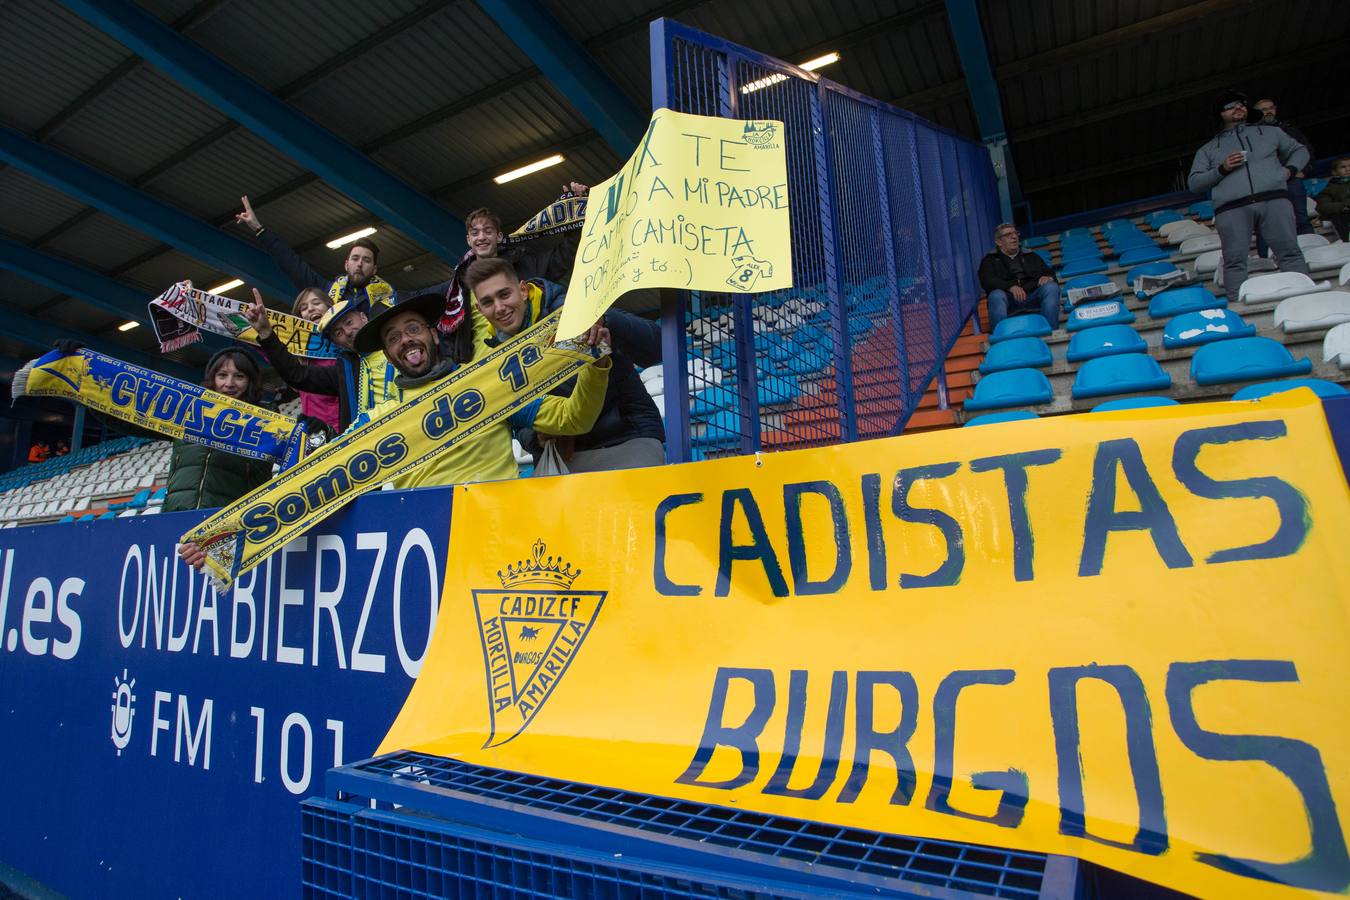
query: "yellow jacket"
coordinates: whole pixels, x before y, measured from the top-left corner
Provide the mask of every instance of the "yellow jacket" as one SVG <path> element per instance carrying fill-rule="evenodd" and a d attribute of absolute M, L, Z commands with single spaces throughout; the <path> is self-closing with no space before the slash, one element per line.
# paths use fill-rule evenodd
<path fill-rule="evenodd" d="M 576 388 L 570 397 L 547 395 L 538 397 L 503 420 L 443 452 L 431 461 L 394 480 L 395 488 L 402 489 L 516 478 L 519 474 L 512 447 L 513 428 L 528 427 L 553 435 L 583 435 L 591 430 L 602 408 L 608 383 L 610 361 L 607 357 L 582 367 L 577 376 Z M 401 389 L 402 399 L 390 399 L 377 405 L 370 413 L 370 418 L 376 418 L 434 387 L 439 382 L 434 380 L 425 384 Z"/>

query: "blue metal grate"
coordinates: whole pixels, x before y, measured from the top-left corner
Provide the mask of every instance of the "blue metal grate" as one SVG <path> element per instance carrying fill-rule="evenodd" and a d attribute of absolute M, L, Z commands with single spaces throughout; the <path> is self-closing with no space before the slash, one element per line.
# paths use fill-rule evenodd
<path fill-rule="evenodd" d="M 1048 858 L 1038 854 L 881 833 L 564 781 L 490 768 L 408 751 L 351 765 L 344 770 L 407 786 L 423 785 L 442 795 L 451 794 L 490 804 L 508 804 L 519 809 L 697 843 L 701 847 L 743 852 L 773 862 L 807 864 L 814 875 L 833 872 L 844 882 L 852 874 L 867 876 L 871 886 L 920 884 L 1002 898 L 1040 898 Z"/>
<path fill-rule="evenodd" d="M 667 20 L 658 20 L 652 27 L 653 106 L 734 119 L 778 119 L 785 124 L 794 288 L 755 296 L 673 292 L 664 301 L 666 420 L 671 461 L 822 445 L 898 433 L 921 402 L 981 296 L 974 270 L 991 241 L 997 193 L 986 149 L 908 113 L 757 52 Z"/>

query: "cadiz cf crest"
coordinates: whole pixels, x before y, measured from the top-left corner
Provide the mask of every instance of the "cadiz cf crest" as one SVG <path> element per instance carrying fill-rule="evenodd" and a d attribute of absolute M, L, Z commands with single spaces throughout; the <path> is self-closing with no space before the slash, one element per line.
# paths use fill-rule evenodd
<path fill-rule="evenodd" d="M 545 556 L 546 546 L 542 540 L 535 540 L 532 560 L 522 561 L 497 572 L 502 588 L 472 591 L 485 660 L 491 727 L 485 748 L 504 744 L 519 735 L 532 721 L 559 684 L 593 626 L 605 598 L 605 591 L 574 590 L 572 586 L 581 573 L 560 557 Z"/>

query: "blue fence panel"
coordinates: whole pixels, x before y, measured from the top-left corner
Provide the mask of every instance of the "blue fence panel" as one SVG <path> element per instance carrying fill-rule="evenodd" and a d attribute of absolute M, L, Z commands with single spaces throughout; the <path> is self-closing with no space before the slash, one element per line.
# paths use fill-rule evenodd
<path fill-rule="evenodd" d="M 899 432 L 919 404 L 980 297 L 974 270 L 988 243 L 997 196 L 987 150 L 915 116 L 763 54 L 664 19 L 652 23 L 653 107 L 742 119 L 779 119 L 785 124 L 795 283 L 791 289 L 745 297 L 709 292 L 671 292 L 663 304 L 668 455 L 672 461 L 835 443 Z"/>

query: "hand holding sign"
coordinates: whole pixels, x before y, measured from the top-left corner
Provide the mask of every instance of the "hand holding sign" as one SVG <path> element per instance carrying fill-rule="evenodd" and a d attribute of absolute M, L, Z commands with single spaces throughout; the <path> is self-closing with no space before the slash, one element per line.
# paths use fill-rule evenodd
<path fill-rule="evenodd" d="M 638 287 L 671 287 L 745 293 L 777 290 L 792 285 L 791 247 L 786 164 L 781 122 L 736 120 L 692 115 L 657 109 L 639 146 L 620 172 L 591 189 L 578 252 L 558 332 L 559 337 L 581 335 L 621 294 Z"/>

